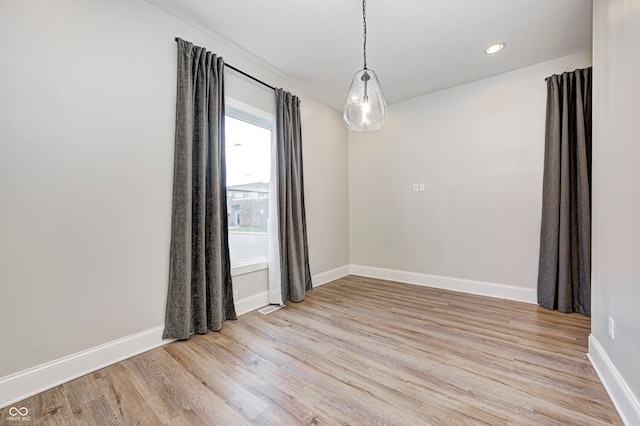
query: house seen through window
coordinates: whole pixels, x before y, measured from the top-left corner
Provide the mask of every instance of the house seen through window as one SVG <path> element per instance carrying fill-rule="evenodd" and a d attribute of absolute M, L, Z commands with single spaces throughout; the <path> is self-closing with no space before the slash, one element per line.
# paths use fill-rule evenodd
<path fill-rule="evenodd" d="M 232 264 L 248 263 L 267 260 L 269 243 L 268 230 L 271 165 L 271 149 L 273 126 L 273 121 L 235 107 L 227 107 L 225 134 L 226 152 L 227 208 L 230 258 Z"/>

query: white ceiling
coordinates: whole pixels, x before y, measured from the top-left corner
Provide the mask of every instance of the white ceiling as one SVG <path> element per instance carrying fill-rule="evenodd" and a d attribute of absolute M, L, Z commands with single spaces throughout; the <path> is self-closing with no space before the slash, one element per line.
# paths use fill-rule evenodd
<path fill-rule="evenodd" d="M 368 67 L 377 72 L 388 104 L 591 48 L 592 0 L 367 0 L 368 46 Z M 204 28 L 241 47 L 263 61 L 268 63 L 330 105 L 341 111 L 353 74 L 363 66 L 362 51 L 362 0 L 149 0 L 171 14 Z M 508 45 L 502 52 L 492 56 L 483 53 L 487 45 L 500 40 Z"/>

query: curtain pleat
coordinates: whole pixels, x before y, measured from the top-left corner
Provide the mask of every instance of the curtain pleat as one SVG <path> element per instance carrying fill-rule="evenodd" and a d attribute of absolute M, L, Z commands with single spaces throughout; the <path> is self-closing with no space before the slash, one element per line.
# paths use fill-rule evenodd
<path fill-rule="evenodd" d="M 565 312 L 577 312 L 590 317 L 591 270 L 591 68 L 550 76 L 547 80 L 547 106 L 542 220 L 538 282 L 538 302 L 540 306 Z"/>
<path fill-rule="evenodd" d="M 228 242 L 226 197 L 226 181 L 224 135 L 224 106 L 223 59 L 202 48 L 180 39 L 176 39 L 178 48 L 178 67 L 173 202 L 169 281 L 164 338 L 187 339 L 192 333 L 205 333 L 209 330 L 220 330 L 224 321 L 236 318 L 233 299 Z"/>
<path fill-rule="evenodd" d="M 303 170 L 302 140 L 299 98 L 281 89 L 276 89 L 276 123 L 277 145 L 278 202 L 280 255 L 282 290 L 282 301 L 298 302 L 304 300 L 306 292 L 312 289 L 312 283 L 309 264 L 304 197 Z"/>

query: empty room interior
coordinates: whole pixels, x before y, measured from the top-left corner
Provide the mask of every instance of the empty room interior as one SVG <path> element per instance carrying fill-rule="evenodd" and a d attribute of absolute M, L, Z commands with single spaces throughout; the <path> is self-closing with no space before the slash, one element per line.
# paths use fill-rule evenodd
<path fill-rule="evenodd" d="M 368 0 L 293 1 L 149 0 L 1 0 L 0 19 L 0 425 L 339 424 L 640 425 L 640 195 L 639 138 L 640 0 Z"/>

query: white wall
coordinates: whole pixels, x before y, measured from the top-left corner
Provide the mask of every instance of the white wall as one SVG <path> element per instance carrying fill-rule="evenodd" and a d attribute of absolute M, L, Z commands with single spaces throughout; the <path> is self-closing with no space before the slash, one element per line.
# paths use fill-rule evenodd
<path fill-rule="evenodd" d="M 2 308 L 0 314 L 0 380 L 8 375 L 164 324 L 170 235 L 176 74 L 176 35 L 222 55 L 226 61 L 270 83 L 296 93 L 302 100 L 305 173 L 311 269 L 314 275 L 348 264 L 347 135 L 339 113 L 309 96 L 278 74 L 223 42 L 181 22 L 143 0 L 63 0 L 55 2 L 40 0 L 5 0 L 0 3 L 0 38 L 2 57 L 0 76 L 0 270 Z"/>
<path fill-rule="evenodd" d="M 545 78 L 553 74 L 591 66 L 590 52 L 583 52 L 413 99 L 390 106 L 387 122 L 381 131 L 370 133 L 349 135 L 349 151 L 351 262 L 356 265 L 453 278 L 464 281 L 463 287 L 452 287 L 474 292 L 478 284 L 489 283 L 527 289 L 527 300 L 535 302 L 539 248 L 546 98 Z M 412 192 L 412 183 L 425 183 L 425 192 Z"/>
<path fill-rule="evenodd" d="M 640 424 L 640 370 L 638 363 L 640 356 L 640 247 L 640 169 L 638 162 L 640 155 L 640 139 L 638 130 L 640 89 L 638 78 L 640 67 L 640 0 L 594 0 L 594 28 L 593 57 L 594 61 L 593 110 L 593 228 L 592 315 L 592 335 L 590 341 L 590 355 L 627 424 Z M 615 341 L 608 336 L 608 316 L 615 320 Z"/>

